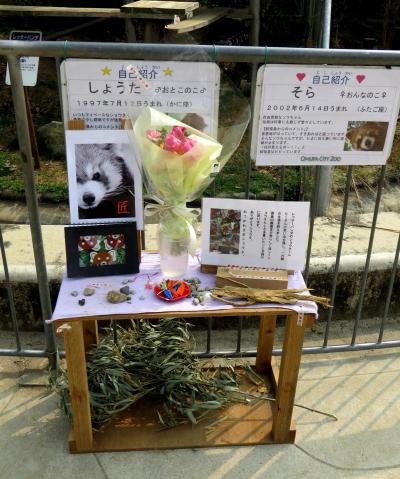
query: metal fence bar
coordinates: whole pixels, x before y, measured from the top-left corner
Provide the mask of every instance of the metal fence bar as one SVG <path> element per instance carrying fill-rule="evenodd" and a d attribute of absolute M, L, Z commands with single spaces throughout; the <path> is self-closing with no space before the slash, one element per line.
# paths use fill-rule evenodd
<path fill-rule="evenodd" d="M 184 55 L 180 61 L 203 61 L 205 53 L 211 58 L 217 55 L 219 62 L 254 63 L 265 63 L 265 48 L 258 46 L 190 45 L 164 44 L 138 44 L 81 42 L 68 42 L 68 58 L 104 59 L 108 58 L 138 60 L 144 57 L 154 60 L 169 60 L 173 57 Z M 268 47 L 268 63 L 295 64 L 301 62 L 309 65 L 336 64 L 360 66 L 364 65 L 375 66 L 400 65 L 400 51 L 388 50 L 327 49 L 317 48 Z M 43 41 L 35 42 L 0 40 L 0 54 L 5 56 L 16 55 L 64 58 L 64 42 L 49 42 Z"/>
<path fill-rule="evenodd" d="M 1 349 L 0 352 L 0 356 L 7 356 L 28 357 L 40 357 L 47 358 L 48 354 L 47 350 L 37 350 L 17 349 Z"/>
<path fill-rule="evenodd" d="M 256 85 L 258 66 L 255 62 L 251 66 L 251 95 L 250 100 L 251 118 L 248 130 L 249 137 L 246 169 L 245 198 L 249 199 L 250 193 L 250 186 L 252 162 L 250 154 L 251 150 L 251 140 L 253 127 L 254 104 L 256 89 Z M 260 25 L 260 0 L 250 0 L 250 11 L 252 15 L 252 19 L 250 29 L 250 42 L 253 47 L 259 45 Z"/>
<path fill-rule="evenodd" d="M 46 350 L 48 354 L 50 367 L 56 367 L 56 346 L 53 328 L 44 322 L 51 317 L 52 311 L 44 251 L 41 228 L 38 204 L 35 185 L 31 147 L 25 103 L 25 94 L 23 85 L 19 59 L 13 55 L 9 55 L 7 59 L 9 67 L 12 93 L 20 153 L 22 158 L 21 163 L 25 186 L 25 193 L 28 209 L 30 221 L 30 225 L 36 269 L 40 298 L 41 308 L 45 334 L 46 346 Z"/>
<path fill-rule="evenodd" d="M 352 345 L 347 344 L 330 346 L 329 348 L 319 347 L 304 347 L 301 354 L 323 354 L 345 352 L 351 352 L 375 349 L 387 349 L 400 347 L 400 340 L 395 340 L 393 341 L 388 341 L 380 343 L 376 342 L 371 342 Z M 240 357 L 244 358 L 249 357 L 255 357 L 258 351 L 254 350 L 246 350 L 239 353 L 235 351 L 213 351 L 212 353 L 198 352 L 193 353 L 195 357 L 204 358 L 211 358 L 218 357 L 229 358 Z M 275 349 L 271 352 L 274 356 L 278 356 L 282 354 L 282 349 Z"/>
<path fill-rule="evenodd" d="M 279 197 L 280 201 L 284 201 L 285 187 L 286 170 L 286 166 L 282 166 L 280 169 L 280 188 Z"/>
<path fill-rule="evenodd" d="M 380 204 L 386 169 L 386 165 L 381 166 L 381 172 L 379 180 L 377 193 L 372 223 L 371 226 L 371 230 L 368 247 L 364 272 L 363 273 L 360 296 L 359 302 L 357 308 L 356 315 L 351 343 L 353 347 L 356 341 L 358 325 L 360 318 L 361 318 L 365 294 L 370 262 L 374 240 L 375 233 Z"/>
<path fill-rule="evenodd" d="M 320 183 L 320 178 L 321 166 L 317 166 L 315 169 L 314 187 L 312 200 L 311 204 L 310 219 L 310 224 L 309 229 L 307 250 L 306 261 L 304 272 L 304 276 L 306 284 L 307 284 L 309 276 L 309 269 L 311 254 L 313 236 L 314 224 L 317 210 L 318 200 L 318 195 Z"/>
<path fill-rule="evenodd" d="M 378 339 L 378 343 L 381 343 L 383 338 L 384 330 L 389 310 L 392 296 L 394 283 L 396 276 L 400 251 L 400 234 L 399 234 L 396 251 L 393 264 L 389 285 L 385 306 L 384 313 L 381 322 L 379 335 Z"/>
<path fill-rule="evenodd" d="M 329 309 L 324 338 L 323 347 L 327 348 L 328 342 L 330 329 L 334 308 L 336 294 L 336 290 L 339 272 L 341 254 L 342 248 L 347 214 L 348 204 L 352 178 L 352 166 L 349 166 L 348 169 L 345 189 L 344 198 L 344 203 L 342 213 L 336 258 L 332 287 L 330 301 L 332 308 Z"/>
<path fill-rule="evenodd" d="M 16 310 L 15 307 L 14 297 L 11 285 L 6 254 L 5 248 L 2 231 L 2 227 L 0 224 L 0 247 L 3 266 L 5 283 L 6 287 L 9 304 L 12 323 L 16 342 L 16 350 L 21 352 L 21 345 L 18 327 Z"/>
<path fill-rule="evenodd" d="M 316 212 L 317 217 L 325 215 L 328 209 L 331 195 L 333 167 L 329 166 L 321 166 L 318 193 L 318 200 Z M 325 49 L 329 49 L 330 45 L 331 18 L 332 0 L 325 0 L 324 4 L 322 20 L 322 37 L 320 46 Z"/>
<path fill-rule="evenodd" d="M 243 323 L 243 318 L 241 315 L 238 319 L 237 335 L 237 339 L 236 352 L 239 353 L 241 352 L 242 335 Z"/>
<path fill-rule="evenodd" d="M 207 323 L 207 335 L 206 350 L 205 354 L 210 353 L 211 349 L 211 338 L 212 330 L 213 318 L 210 318 L 209 316 Z"/>

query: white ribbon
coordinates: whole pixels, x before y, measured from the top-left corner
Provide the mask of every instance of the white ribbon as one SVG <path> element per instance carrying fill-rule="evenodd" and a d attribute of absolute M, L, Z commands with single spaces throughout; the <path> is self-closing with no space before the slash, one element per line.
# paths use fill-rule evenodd
<path fill-rule="evenodd" d="M 158 214 L 161 218 L 163 214 L 169 211 L 173 214 L 182 218 L 186 223 L 189 233 L 189 253 L 193 256 L 195 256 L 196 250 L 196 234 L 192 222 L 196 221 L 198 216 L 200 215 L 200 209 L 194 208 L 189 208 L 184 204 L 173 205 L 161 204 L 147 204 L 144 209 L 144 217 L 150 217 Z"/>

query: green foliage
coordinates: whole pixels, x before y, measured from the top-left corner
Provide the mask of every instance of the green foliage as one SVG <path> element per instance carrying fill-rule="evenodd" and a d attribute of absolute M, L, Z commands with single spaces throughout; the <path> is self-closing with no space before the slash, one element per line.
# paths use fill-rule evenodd
<path fill-rule="evenodd" d="M 185 322 L 168 318 L 155 323 L 145 320 L 133 321 L 129 329 L 118 328 L 116 342 L 111 330 L 88 355 L 87 369 L 92 419 L 95 426 L 99 426 L 145 397 L 150 400 L 157 399 L 157 405 L 162 404 L 162 408 L 156 410 L 162 429 L 189 422 L 196 423 L 215 410 L 220 409 L 233 401 L 243 401 L 233 368 L 216 368 L 209 374 L 191 354 L 192 340 Z M 50 385 L 60 396 L 61 408 L 70 416 L 70 399 L 65 371 L 60 370 L 60 375 L 50 378 Z"/>
<path fill-rule="evenodd" d="M 59 175 L 59 169 L 64 173 L 65 169 L 63 165 L 57 165 L 57 171 L 49 170 L 47 165 L 43 164 L 40 170 L 35 171 L 36 188 L 38 195 L 46 195 L 51 197 L 53 201 L 66 201 L 68 198 L 68 188 L 66 180 L 66 175 Z M 7 190 L 13 192 L 17 196 L 23 196 L 25 189 L 22 173 L 19 166 L 21 159 L 19 152 L 0 151 L 0 192 Z"/>
<path fill-rule="evenodd" d="M 0 177 L 7 176 L 14 172 L 16 169 L 21 159 L 19 154 L 6 151 L 0 151 Z"/>

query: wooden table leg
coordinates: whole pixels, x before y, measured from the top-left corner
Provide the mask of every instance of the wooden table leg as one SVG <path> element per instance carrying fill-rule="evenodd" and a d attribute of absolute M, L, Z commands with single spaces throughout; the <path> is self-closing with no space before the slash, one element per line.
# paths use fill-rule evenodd
<path fill-rule="evenodd" d="M 63 328 L 68 380 L 73 419 L 73 429 L 76 452 L 91 451 L 93 439 L 91 420 L 90 403 L 87 376 L 83 327 L 81 321 L 72 321 Z"/>
<path fill-rule="evenodd" d="M 261 373 L 267 373 L 271 366 L 272 351 L 273 347 L 275 333 L 276 327 L 276 323 L 277 315 L 265 315 L 260 317 L 258 340 L 257 354 L 256 359 L 256 370 Z"/>
<path fill-rule="evenodd" d="M 297 316 L 287 315 L 285 321 L 285 331 L 283 348 L 279 376 L 278 388 L 276 400 L 276 412 L 273 418 L 273 424 L 272 431 L 274 442 L 281 443 L 291 442 L 295 439 L 290 437 L 290 428 L 298 376 L 302 351 L 306 321 L 297 322 Z"/>
<path fill-rule="evenodd" d="M 99 338 L 98 335 L 98 325 L 96 320 L 85 320 L 87 321 L 82 321 L 83 333 L 84 346 L 85 352 L 89 351 L 89 350 L 98 345 Z"/>

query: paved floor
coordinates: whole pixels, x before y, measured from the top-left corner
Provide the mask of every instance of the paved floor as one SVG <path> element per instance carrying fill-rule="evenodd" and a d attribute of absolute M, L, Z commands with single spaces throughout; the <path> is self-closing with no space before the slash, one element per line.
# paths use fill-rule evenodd
<path fill-rule="evenodd" d="M 304 357 L 298 387 L 296 402 L 338 415 L 337 423 L 324 416 L 295 407 L 298 432 L 295 445 L 288 445 L 182 450 L 70 455 L 67 449 L 67 436 L 69 425 L 57 407 L 57 397 L 48 394 L 42 386 L 18 387 L 18 380 L 30 384 L 44 383 L 45 375 L 45 361 L 9 358 L 0 358 L 0 477 L 11 479 L 73 479 L 191 478 L 223 479 L 236 478 L 286 478 L 318 479 L 355 478 L 400 478 L 400 404 L 399 399 L 400 357 L 396 350 Z"/>

